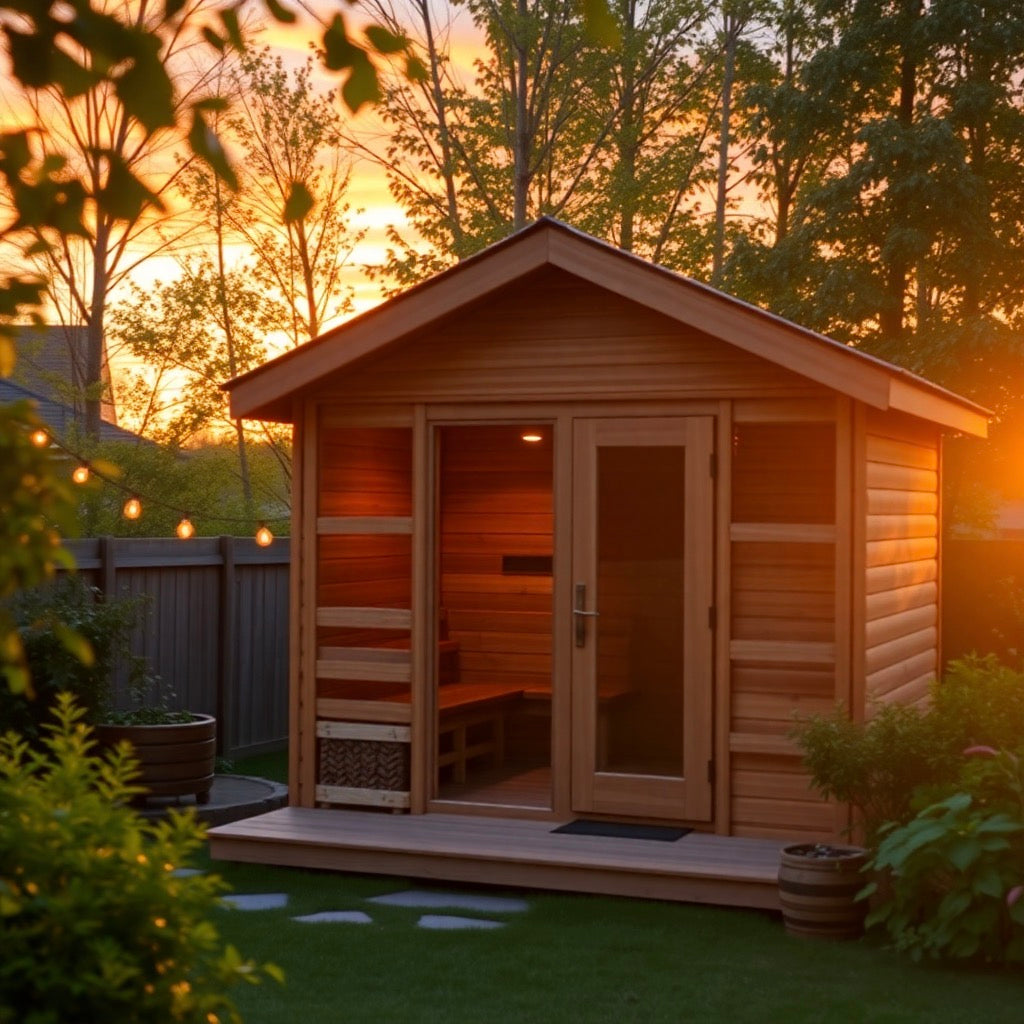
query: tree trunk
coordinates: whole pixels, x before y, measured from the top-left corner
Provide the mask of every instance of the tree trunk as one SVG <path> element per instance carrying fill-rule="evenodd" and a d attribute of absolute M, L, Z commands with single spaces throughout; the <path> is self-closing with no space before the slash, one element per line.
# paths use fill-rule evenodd
<path fill-rule="evenodd" d="M 721 116 L 721 125 L 716 197 L 715 228 L 712 262 L 711 284 L 717 287 L 720 283 L 723 269 L 725 253 L 725 224 L 729 154 L 731 139 L 731 103 L 734 78 L 736 53 L 741 24 L 735 16 L 726 14 L 724 20 L 725 42 Z"/>

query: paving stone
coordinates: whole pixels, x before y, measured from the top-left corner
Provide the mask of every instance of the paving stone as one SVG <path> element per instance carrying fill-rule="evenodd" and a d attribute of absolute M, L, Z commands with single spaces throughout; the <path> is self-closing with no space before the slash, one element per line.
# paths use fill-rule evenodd
<path fill-rule="evenodd" d="M 171 873 L 172 877 L 183 878 L 193 877 L 204 874 L 203 870 L 194 868 L 181 867 L 174 869 Z"/>
<path fill-rule="evenodd" d="M 224 901 L 230 908 L 247 911 L 282 909 L 288 902 L 288 893 L 266 893 L 264 894 L 236 894 L 224 897 Z"/>
<path fill-rule="evenodd" d="M 385 905 L 423 909 L 446 908 L 477 911 L 484 913 L 515 913 L 527 911 L 530 905 L 525 900 L 513 898 L 490 896 L 482 894 L 416 890 L 407 890 L 370 898 L 369 902 Z"/>
<path fill-rule="evenodd" d="M 360 924 L 372 923 L 372 918 L 363 911 L 325 911 L 292 918 L 293 921 L 305 923 L 329 923 L 340 922 Z"/>
<path fill-rule="evenodd" d="M 455 916 L 439 915 L 422 915 L 417 923 L 418 927 L 430 930 L 490 930 L 505 927 L 505 922 Z"/>

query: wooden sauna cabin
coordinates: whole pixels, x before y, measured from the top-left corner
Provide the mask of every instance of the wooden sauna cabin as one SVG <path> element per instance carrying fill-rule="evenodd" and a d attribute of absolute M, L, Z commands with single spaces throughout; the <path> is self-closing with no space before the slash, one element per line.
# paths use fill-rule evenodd
<path fill-rule="evenodd" d="M 229 384 L 233 416 L 294 424 L 290 783 L 291 806 L 453 815 L 560 822 L 578 818 L 681 825 L 724 836 L 798 840 L 836 836 L 843 816 L 811 793 L 788 733 L 795 713 L 824 712 L 841 701 L 860 717 L 877 701 L 918 702 L 939 667 L 940 443 L 946 431 L 985 436 L 986 411 L 927 381 L 545 218 L 478 255 Z"/>

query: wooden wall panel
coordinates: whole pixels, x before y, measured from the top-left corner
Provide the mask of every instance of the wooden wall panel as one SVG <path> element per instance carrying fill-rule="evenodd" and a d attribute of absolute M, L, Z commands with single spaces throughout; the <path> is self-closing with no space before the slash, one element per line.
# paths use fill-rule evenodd
<path fill-rule="evenodd" d="M 865 571 L 866 607 L 864 630 L 865 706 L 862 713 L 868 717 L 878 702 L 918 703 L 926 698 L 928 686 L 938 670 L 939 482 L 939 434 L 907 418 L 869 412 L 866 419 L 866 520 Z"/>
<path fill-rule="evenodd" d="M 762 406 L 765 422 L 744 421 L 734 426 L 732 487 L 729 747 L 731 833 L 736 835 L 802 839 L 825 839 L 834 833 L 834 811 L 812 791 L 790 736 L 795 716 L 826 712 L 834 706 L 836 689 L 837 475 L 836 422 L 786 421 L 784 412 Z"/>
<path fill-rule="evenodd" d="M 575 399 L 679 397 L 763 398 L 770 395 L 821 396 L 824 390 L 764 360 L 733 349 L 700 332 L 576 278 L 549 269 L 441 322 L 432 329 L 416 335 L 415 344 L 394 346 L 344 375 L 344 385 L 324 379 L 323 393 L 358 394 L 361 401 L 564 400 L 567 394 Z M 524 300 L 529 304 L 529 317 L 524 316 Z"/>
<path fill-rule="evenodd" d="M 531 444 L 521 440 L 521 426 L 445 426 L 440 432 L 440 602 L 447 615 L 450 638 L 459 642 L 459 680 L 469 683 L 513 682 L 541 689 L 550 688 L 552 676 L 552 575 L 512 573 L 503 568 L 503 556 L 551 556 L 553 552 L 553 476 L 551 428 L 543 429 L 544 441 Z"/>
<path fill-rule="evenodd" d="M 319 440 L 318 516 L 407 516 L 411 514 L 412 498 L 412 430 L 407 428 L 373 427 L 321 427 Z"/>

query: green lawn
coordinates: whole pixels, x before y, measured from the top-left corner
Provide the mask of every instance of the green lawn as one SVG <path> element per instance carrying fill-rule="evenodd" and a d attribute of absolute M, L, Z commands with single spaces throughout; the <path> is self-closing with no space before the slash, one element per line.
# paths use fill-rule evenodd
<path fill-rule="evenodd" d="M 230 774 L 234 774 L 258 777 L 287 784 L 288 779 L 287 750 L 283 750 L 250 757 L 231 762 L 225 768 Z"/>
<path fill-rule="evenodd" d="M 286 891 L 292 896 L 288 910 L 267 912 L 224 911 L 218 916 L 223 935 L 249 957 L 277 962 L 287 974 L 284 988 L 272 983 L 237 993 L 239 1005 L 248 1024 L 312 1024 L 322 1022 L 423 1022 L 451 1024 L 494 1022 L 755 1022 L 846 1024 L 853 1022 L 963 1022 L 967 1024 L 1019 1024 L 1024 1018 L 1024 977 L 1019 973 L 915 965 L 871 942 L 830 944 L 788 937 L 774 915 L 611 898 L 528 893 L 529 912 L 505 916 L 507 927 L 491 932 L 432 932 L 414 926 L 423 911 L 365 904 L 366 897 L 407 887 L 407 881 L 218 863 L 214 867 L 240 892 Z M 372 925 L 294 923 L 296 914 L 362 908 L 375 919 Z"/>

